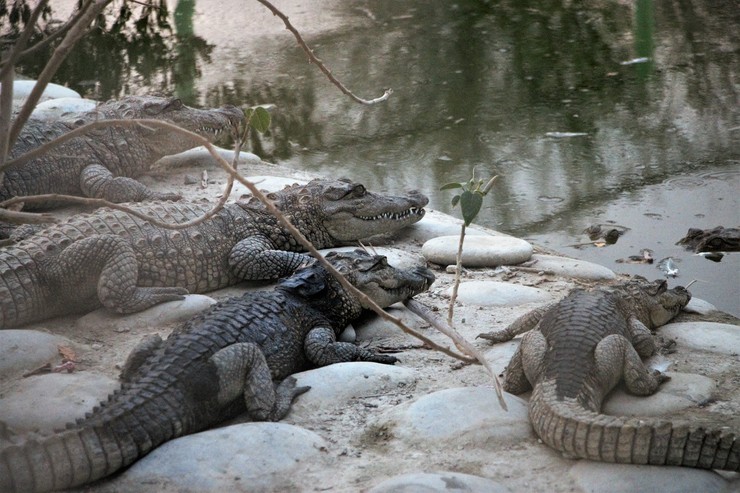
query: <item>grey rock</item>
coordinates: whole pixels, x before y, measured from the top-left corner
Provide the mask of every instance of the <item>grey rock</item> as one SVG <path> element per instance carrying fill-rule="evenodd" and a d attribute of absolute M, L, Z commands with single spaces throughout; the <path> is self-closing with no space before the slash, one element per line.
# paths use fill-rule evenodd
<path fill-rule="evenodd" d="M 200 146 L 180 153 L 163 157 L 156 162 L 157 166 L 176 168 L 185 167 L 195 167 L 199 168 L 218 167 L 217 162 L 204 146 Z M 261 163 L 261 159 L 257 155 L 247 152 L 240 152 L 239 159 L 239 164 Z M 234 157 L 234 151 L 214 146 L 218 155 L 231 164 Z"/>
<path fill-rule="evenodd" d="M 337 339 L 340 342 L 344 342 L 353 343 L 357 340 L 355 328 L 350 324 L 344 329 Z"/>
<path fill-rule="evenodd" d="M 184 322 L 217 302 L 213 298 L 203 295 L 192 294 L 186 295 L 184 299 L 162 303 L 140 312 L 126 315 L 119 315 L 102 308 L 94 311 L 80 318 L 75 324 L 77 329 L 90 329 L 104 327 L 108 327 L 113 331 L 121 332 L 139 328 L 152 328 Z"/>
<path fill-rule="evenodd" d="M 636 396 L 629 394 L 621 388 L 617 389 L 610 394 L 605 401 L 603 409 L 605 414 L 633 416 L 657 416 L 696 406 L 712 397 L 716 387 L 715 381 L 701 375 L 681 373 L 665 372 L 671 379 L 660 386 L 659 391 L 650 396 Z"/>
<path fill-rule="evenodd" d="M 422 220 L 396 233 L 394 237 L 401 241 L 411 241 L 422 243 L 441 236 L 460 236 L 462 221 L 451 216 L 437 211 L 427 209 L 427 213 Z M 466 227 L 466 239 L 468 235 L 497 235 L 500 233 L 475 226 Z"/>
<path fill-rule="evenodd" d="M 75 114 L 91 111 L 99 104 L 95 101 L 79 97 L 65 97 L 52 99 L 39 103 L 31 114 L 31 118 L 39 119 L 47 121 L 54 121 L 63 118 L 73 118 Z"/>
<path fill-rule="evenodd" d="M 660 492 L 683 493 L 722 493 L 728 482 L 715 472 L 668 466 L 650 466 L 600 463 L 584 460 L 578 462 L 570 469 L 569 474 L 583 491 L 589 493 L 651 493 Z"/>
<path fill-rule="evenodd" d="M 550 294 L 543 290 L 536 288 L 503 282 L 491 281 L 468 281 L 460 284 L 458 291 L 458 300 L 463 303 L 481 306 L 486 306 L 519 305 L 527 303 L 544 302 L 552 300 Z M 451 295 L 452 287 L 446 291 L 447 296 Z"/>
<path fill-rule="evenodd" d="M 558 275 L 583 279 L 594 280 L 607 280 L 616 279 L 616 274 L 611 270 L 603 266 L 590 262 L 563 257 L 539 254 L 533 254 L 531 258 L 531 267 L 535 269 L 539 269 L 552 272 Z"/>
<path fill-rule="evenodd" d="M 740 326 L 728 324 L 709 322 L 681 322 L 666 325 L 660 329 L 660 334 L 666 337 L 674 338 L 678 344 L 695 349 L 730 355 L 740 355 Z"/>
<path fill-rule="evenodd" d="M 274 176 L 247 176 L 246 179 L 255 184 L 257 188 L 261 191 L 273 192 L 278 191 L 287 186 L 297 183 L 301 184 L 305 184 L 309 181 L 295 178 Z M 248 188 L 239 182 L 235 182 L 230 197 L 233 199 L 237 199 L 246 195 L 252 196 Z"/>
<path fill-rule="evenodd" d="M 296 422 L 303 421 L 319 410 L 333 409 L 344 404 L 349 400 L 374 395 L 397 392 L 399 387 L 406 387 L 411 385 L 418 379 L 415 370 L 399 366 L 387 365 L 368 362 L 348 362 L 335 364 L 294 374 L 297 381 L 297 386 L 311 386 L 310 390 L 295 400 L 288 416 L 291 421 Z"/>
<path fill-rule="evenodd" d="M 370 489 L 367 493 L 442 493 L 451 492 L 480 493 L 508 493 L 510 490 L 496 481 L 478 476 L 452 472 L 437 472 L 433 473 L 410 473 L 393 477 L 384 481 Z"/>
<path fill-rule="evenodd" d="M 374 341 L 396 337 L 407 337 L 401 329 L 394 324 L 374 314 L 369 314 L 354 323 L 357 341 Z M 413 329 L 419 330 L 421 322 L 420 318 L 401 304 L 397 304 L 385 309 L 386 312 L 395 317 L 400 319 L 403 323 Z"/>
<path fill-rule="evenodd" d="M 403 404 L 379 417 L 376 424 L 391 429 L 394 436 L 408 445 L 432 445 L 436 448 L 455 447 L 495 447 L 501 444 L 517 443 L 533 436 L 529 422 L 526 402 L 518 397 L 504 393 L 508 408 L 506 412 L 500 406 L 494 390 L 486 387 L 469 387 L 442 390 L 426 395 L 407 405 Z"/>
<path fill-rule="evenodd" d="M 65 98 L 81 98 L 81 95 L 75 91 L 63 86 L 53 83 L 49 83 L 44 90 L 39 101 L 45 101 L 50 99 Z M 15 80 L 13 83 L 13 100 L 24 100 L 29 96 L 37 81 L 31 80 Z"/>
<path fill-rule="evenodd" d="M 486 351 L 484 355 L 486 359 L 491 365 L 496 374 L 500 374 L 508 365 L 516 349 L 519 345 L 519 339 L 495 344 L 492 348 Z"/>
<path fill-rule="evenodd" d="M 71 373 L 53 373 L 32 376 L 18 381 L 11 390 L 3 393 L 0 399 L 0 415 L 13 431 L 35 431 L 50 432 L 76 420 L 102 401 L 119 386 L 117 381 L 103 375 L 83 371 Z"/>
<path fill-rule="evenodd" d="M 191 493 L 254 492 L 301 491 L 305 485 L 304 474 L 307 468 L 328 468 L 325 450 L 329 447 L 326 441 L 314 432 L 290 424 L 261 422 L 234 425 L 187 436 L 168 442 L 137 462 L 117 478 L 101 488 L 101 492 L 130 493 L 141 493 L 144 484 L 149 491 Z"/>
<path fill-rule="evenodd" d="M 691 313 L 695 313 L 705 315 L 718 310 L 713 304 L 712 304 L 704 300 L 693 297 L 689 302 L 685 308 L 684 306 L 684 311 Z"/>
<path fill-rule="evenodd" d="M 19 376 L 60 359 L 58 348 L 60 345 L 72 347 L 79 347 L 63 337 L 35 330 L 20 330 L 8 329 L 0 331 L 0 379 L 7 379 Z"/>
<path fill-rule="evenodd" d="M 464 267 L 493 267 L 501 265 L 515 265 L 529 260 L 532 255 L 533 246 L 524 240 L 508 236 L 473 235 L 465 238 L 461 261 Z M 428 261 L 443 265 L 450 265 L 455 264 L 459 243 L 459 235 L 450 235 L 431 239 L 422 245 L 422 254 Z"/>

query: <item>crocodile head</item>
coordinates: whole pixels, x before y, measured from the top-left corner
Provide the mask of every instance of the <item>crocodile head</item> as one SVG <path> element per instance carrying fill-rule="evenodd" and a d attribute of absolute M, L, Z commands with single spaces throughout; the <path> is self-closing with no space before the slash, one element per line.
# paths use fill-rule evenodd
<path fill-rule="evenodd" d="M 637 277 L 627 282 L 625 286 L 630 298 L 630 308 L 638 314 L 642 314 L 640 320 L 651 329 L 663 325 L 672 319 L 687 305 L 691 298 L 690 292 L 684 286 L 679 286 L 669 289 L 666 280 L 658 280 L 651 282 L 641 277 Z"/>
<path fill-rule="evenodd" d="M 109 119 L 154 119 L 168 122 L 195 133 L 213 142 L 227 135 L 243 121 L 244 115 L 242 111 L 234 106 L 212 109 L 198 109 L 187 106 L 179 99 L 153 96 L 128 96 L 118 100 L 107 101 L 99 106 L 84 119 L 89 121 L 89 117 Z M 165 129 L 154 129 L 141 126 L 138 131 L 151 147 L 155 147 L 163 155 L 181 152 L 196 146 L 192 139 Z"/>
<path fill-rule="evenodd" d="M 428 202 L 428 198 L 417 191 L 412 191 L 402 196 L 395 196 L 370 192 L 361 183 L 355 183 L 348 179 L 329 180 L 323 179 L 315 179 L 304 185 L 294 185 L 267 196 L 276 201 L 277 208 L 290 213 L 290 218 L 301 230 L 314 237 L 324 236 L 323 243 L 327 246 L 333 246 L 395 231 L 420 220 L 426 214 L 423 208 Z"/>
<path fill-rule="evenodd" d="M 373 255 L 362 250 L 357 249 L 351 252 L 330 252 L 325 257 L 349 282 L 382 308 L 410 298 L 428 289 L 435 280 L 435 276 L 429 269 L 419 266 L 407 269 L 397 268 L 389 265 L 385 256 Z M 314 301 L 322 311 L 335 311 L 340 310 L 346 313 L 361 311 L 362 303 L 351 296 L 345 290 L 316 260 L 306 267 L 297 271 L 290 277 L 280 281 L 279 289 L 288 290 Z"/>

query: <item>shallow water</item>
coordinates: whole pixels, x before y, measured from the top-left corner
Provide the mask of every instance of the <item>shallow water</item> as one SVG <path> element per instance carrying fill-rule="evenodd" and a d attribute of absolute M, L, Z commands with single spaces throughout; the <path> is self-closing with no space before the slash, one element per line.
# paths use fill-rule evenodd
<path fill-rule="evenodd" d="M 171 3 L 173 34 L 158 38 L 96 39 L 74 53 L 57 80 L 102 99 L 128 93 L 176 93 L 188 102 L 202 105 L 275 103 L 272 133 L 255 138 L 253 150 L 267 159 L 328 175 L 345 175 L 381 190 L 421 189 L 431 197 L 430 207 L 457 214 L 449 204 L 452 193 L 438 190 L 445 183 L 495 175 L 500 177 L 478 218 L 477 222 L 619 270 L 657 278 L 663 274 L 653 266 L 614 263 L 647 247 L 655 251 L 656 258 L 678 257 L 679 276 L 672 284 L 698 279 L 691 291 L 727 311 L 740 316 L 740 267 L 737 253 L 715 264 L 673 246 L 690 227 L 739 226 L 740 128 L 738 106 L 738 9 L 733 1 L 593 2 L 586 8 L 559 2 L 406 0 L 289 2 L 281 6 L 332 70 L 353 92 L 370 99 L 392 86 L 394 93 L 389 102 L 368 108 L 348 101 L 308 62 L 278 20 L 256 3 L 247 1 L 183 0 Z M 577 248 L 567 246 L 588 240 L 581 230 L 591 224 L 611 221 L 630 229 L 614 246 Z"/>

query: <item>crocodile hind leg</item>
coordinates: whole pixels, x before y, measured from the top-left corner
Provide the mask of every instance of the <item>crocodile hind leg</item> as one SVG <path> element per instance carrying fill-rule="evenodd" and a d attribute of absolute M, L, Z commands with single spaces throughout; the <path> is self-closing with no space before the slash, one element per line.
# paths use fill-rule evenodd
<path fill-rule="evenodd" d="M 494 331 L 486 333 L 480 333 L 475 337 L 488 340 L 492 344 L 504 342 L 508 341 L 519 335 L 532 330 L 536 330 L 537 327 L 542 318 L 556 303 L 552 303 L 547 305 L 530 311 L 519 317 L 502 331 Z"/>
<path fill-rule="evenodd" d="M 655 393 L 661 383 L 666 381 L 670 378 L 657 370 L 652 370 L 646 367 L 637 351 L 632 345 L 629 340 L 620 335 L 613 334 L 606 337 L 600 341 L 596 347 L 594 354 L 596 366 L 596 373 L 606 393 L 610 390 L 623 378 L 628 390 L 635 395 L 647 396 Z"/>
<path fill-rule="evenodd" d="M 174 193 L 165 193 L 155 192 L 136 180 L 126 177 L 116 177 L 104 166 L 97 164 L 91 164 L 84 168 L 80 177 L 80 184 L 83 194 L 89 197 L 104 199 L 114 203 L 131 202 L 137 202 L 149 200 L 179 200 L 181 195 Z"/>
<path fill-rule="evenodd" d="M 175 287 L 140 287 L 136 285 L 138 278 L 138 264 L 132 246 L 123 238 L 113 235 L 95 235 L 75 242 L 57 255 L 47 266 L 48 278 L 51 284 L 57 286 L 61 292 L 70 292 L 73 297 L 77 292 L 87 286 L 97 286 L 97 298 L 102 305 L 118 313 L 134 313 L 163 302 L 183 299 L 183 295 L 188 293 L 186 289 Z"/>
<path fill-rule="evenodd" d="M 139 369 L 156 350 L 162 346 L 163 340 L 158 334 L 151 334 L 146 336 L 134 347 L 124 363 L 119 379 L 123 382 L 131 382 Z"/>
<path fill-rule="evenodd" d="M 219 383 L 218 399 L 220 405 L 226 405 L 240 396 L 244 398 L 248 414 L 255 420 L 277 421 L 283 418 L 288 412 L 294 398 L 310 389 L 310 387 L 296 387 L 296 380 L 292 377 L 285 378 L 276 388 L 273 382 L 269 367 L 259 346 L 253 343 L 236 343 L 220 350 L 209 359 L 216 366 Z"/>
<path fill-rule="evenodd" d="M 532 389 L 531 383 L 538 381 L 544 364 L 544 360 L 547 349 L 547 341 L 541 332 L 535 330 L 525 333 L 519 346 L 512 357 L 506 370 L 503 386 L 506 391 L 513 394 L 520 394 Z"/>

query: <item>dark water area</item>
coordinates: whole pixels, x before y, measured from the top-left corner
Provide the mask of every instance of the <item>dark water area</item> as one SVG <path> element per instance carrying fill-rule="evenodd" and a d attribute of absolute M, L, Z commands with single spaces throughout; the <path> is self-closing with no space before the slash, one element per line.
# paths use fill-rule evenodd
<path fill-rule="evenodd" d="M 359 106 L 340 94 L 306 58 L 276 18 L 253 1 L 171 1 L 169 16 L 147 29 L 121 28 L 116 36 L 94 33 L 72 55 L 55 79 L 100 100 L 130 93 L 174 93 L 192 105 L 274 103 L 272 131 L 265 137 L 255 136 L 252 150 L 266 159 L 330 176 L 343 175 L 365 183 L 369 188 L 393 191 L 415 188 L 429 194 L 432 208 L 459 215 L 450 205 L 451 193 L 438 191 L 447 182 L 500 176 L 476 222 L 619 271 L 662 278 L 655 265 L 635 265 L 615 262 L 649 247 L 657 260 L 673 256 L 679 271 L 671 285 L 697 280 L 691 292 L 740 317 L 740 254 L 729 254 L 716 264 L 674 245 L 690 227 L 740 226 L 740 123 L 738 74 L 740 9 L 736 1 L 617 1 L 573 2 L 551 1 L 358 1 L 283 2 L 289 16 L 337 77 L 361 97 L 374 98 L 390 86 L 395 92 L 388 102 L 372 107 Z M 588 245 L 583 230 L 591 224 L 615 224 L 627 229 L 616 244 L 602 247 Z M 34 76 L 44 59 L 40 57 L 23 67 L 25 75 Z"/>

